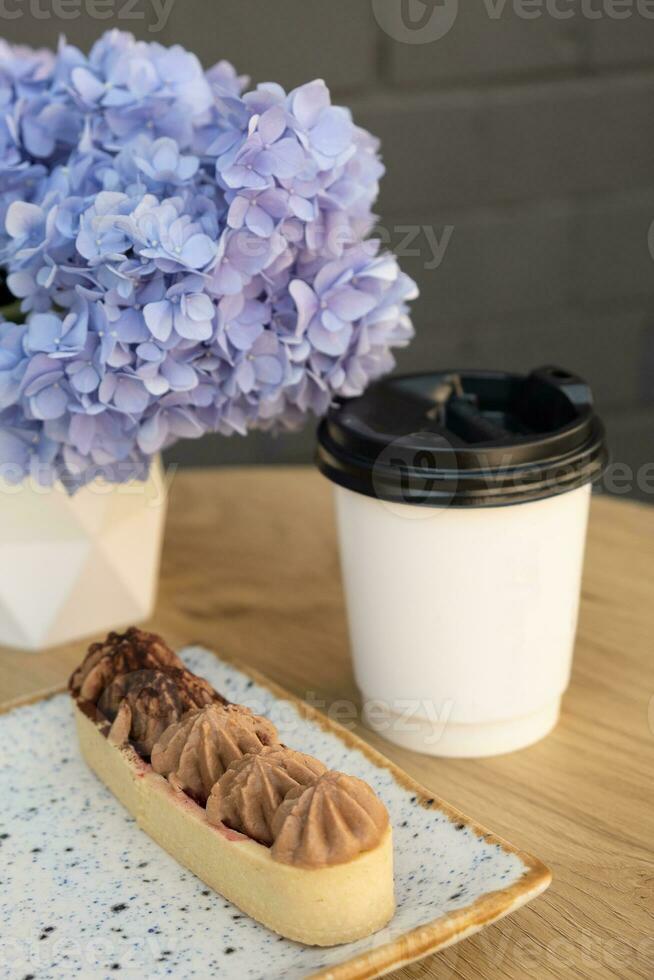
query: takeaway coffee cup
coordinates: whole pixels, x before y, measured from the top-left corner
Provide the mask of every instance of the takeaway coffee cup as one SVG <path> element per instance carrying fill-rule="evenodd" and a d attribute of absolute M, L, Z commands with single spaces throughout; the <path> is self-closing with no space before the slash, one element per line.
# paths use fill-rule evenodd
<path fill-rule="evenodd" d="M 319 427 L 318 468 L 335 484 L 336 510 L 354 668 L 368 723 L 391 741 L 414 750 L 442 756 L 485 756 L 516 750 L 544 737 L 558 721 L 561 699 L 569 681 L 580 594 L 580 584 L 592 481 L 600 476 L 607 459 L 603 426 L 593 410 L 591 391 L 582 379 L 558 368 L 545 367 L 526 376 L 482 371 L 432 373 L 392 378 L 373 385 L 362 397 L 337 403 Z"/>

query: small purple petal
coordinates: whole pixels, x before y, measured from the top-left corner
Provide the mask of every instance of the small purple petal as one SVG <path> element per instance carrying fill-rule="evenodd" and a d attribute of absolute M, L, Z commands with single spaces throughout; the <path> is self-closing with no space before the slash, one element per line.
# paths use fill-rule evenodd
<path fill-rule="evenodd" d="M 268 355 L 264 355 L 254 358 L 254 367 L 257 379 L 267 384 L 275 385 L 280 383 L 283 377 L 283 369 L 281 363 L 276 357 Z"/>
<path fill-rule="evenodd" d="M 330 98 L 329 91 L 324 81 L 319 79 L 302 86 L 294 93 L 292 102 L 293 112 L 298 121 L 306 130 L 314 126 L 322 110 L 330 105 Z"/>
<path fill-rule="evenodd" d="M 185 305 L 185 313 L 192 319 L 198 321 L 212 320 L 215 314 L 215 308 L 210 298 L 205 293 L 197 293 L 186 298 Z"/>
<path fill-rule="evenodd" d="M 300 335 L 304 333 L 319 307 L 319 302 L 314 292 L 308 284 L 301 280 L 293 280 L 289 286 L 289 292 L 295 303 L 298 312 L 296 333 Z"/>
<path fill-rule="evenodd" d="M 309 329 L 308 334 L 309 338 L 317 350 L 330 355 L 337 356 L 341 355 L 347 350 L 353 331 L 351 324 L 347 324 L 339 331 L 333 331 L 327 330 L 319 324 L 314 322 Z"/>
<path fill-rule="evenodd" d="M 168 426 L 165 417 L 163 413 L 157 413 L 156 415 L 142 423 L 139 430 L 137 438 L 138 444 L 142 451 L 150 455 L 156 453 L 161 449 L 165 442 L 168 434 Z"/>
<path fill-rule="evenodd" d="M 178 363 L 171 358 L 167 358 L 161 368 L 161 372 L 168 382 L 173 390 L 180 391 L 185 391 L 190 390 L 196 386 L 198 382 L 197 376 L 194 370 L 190 366 Z"/>
<path fill-rule="evenodd" d="M 275 142 L 280 139 L 286 129 L 286 112 L 279 106 L 274 106 L 262 114 L 258 123 L 258 131 L 264 144 L 270 144 Z"/>
<path fill-rule="evenodd" d="M 201 269 L 208 265 L 216 257 L 216 246 L 207 235 L 198 234 L 191 237 L 184 246 L 182 254 L 183 263 L 192 268 Z"/>
<path fill-rule="evenodd" d="M 148 394 L 140 382 L 132 379 L 123 377 L 118 379 L 113 400 L 116 407 L 119 411 L 131 414 L 139 414 L 143 412 L 149 401 Z"/>
<path fill-rule="evenodd" d="M 100 381 L 99 375 L 95 369 L 88 364 L 80 370 L 75 372 L 71 377 L 71 383 L 76 390 L 81 393 L 87 394 L 93 391 L 97 388 Z"/>
<path fill-rule="evenodd" d="M 5 226 L 9 235 L 14 238 L 28 237 L 32 232 L 38 232 L 44 221 L 44 213 L 39 206 L 23 201 L 15 201 L 9 207 L 6 215 Z"/>
<path fill-rule="evenodd" d="M 343 153 L 351 145 L 352 131 L 353 127 L 349 114 L 346 110 L 336 107 L 331 107 L 322 113 L 316 125 L 311 131 L 311 142 L 320 152 L 330 157 L 336 157 Z"/>
<path fill-rule="evenodd" d="M 173 310 L 171 304 L 166 299 L 155 303 L 148 304 L 143 311 L 145 322 L 152 335 L 158 340 L 165 342 L 169 337 L 173 328 Z"/>
<path fill-rule="evenodd" d="M 35 417 L 44 420 L 53 420 L 59 418 L 65 413 L 67 405 L 67 396 L 64 390 L 57 384 L 55 384 L 43 389 L 31 399 L 32 404 Z"/>
<path fill-rule="evenodd" d="M 85 101 L 92 103 L 98 102 L 105 92 L 106 86 L 93 74 L 84 67 L 78 67 L 73 70 L 71 74 L 72 81 L 75 88 Z"/>
<path fill-rule="evenodd" d="M 348 287 L 339 290 L 330 298 L 329 303 L 331 311 L 342 320 L 351 322 L 360 318 L 372 310 L 377 304 L 376 298 L 367 293 Z"/>
<path fill-rule="evenodd" d="M 227 222 L 230 227 L 235 229 L 239 229 L 243 227 L 250 205 L 250 201 L 246 198 L 238 195 L 231 204 L 228 211 L 227 218 Z"/>
<path fill-rule="evenodd" d="M 252 205 L 247 212 L 246 221 L 247 227 L 256 235 L 267 238 L 272 235 L 275 226 L 272 218 L 266 211 L 256 205 Z"/>
<path fill-rule="evenodd" d="M 146 342 L 139 345 L 136 350 L 137 355 L 142 359 L 149 362 L 158 363 L 162 360 L 162 355 L 163 353 L 157 345 L 151 342 Z"/>
<path fill-rule="evenodd" d="M 305 160 L 303 150 L 295 138 L 287 138 L 279 140 L 268 149 L 258 154 L 257 161 L 257 170 L 265 176 L 274 175 L 281 179 L 289 179 L 297 174 L 303 167 Z"/>
<path fill-rule="evenodd" d="M 249 350 L 264 330 L 260 324 L 247 324 L 238 321 L 227 325 L 226 330 L 227 335 L 231 343 L 239 350 L 245 351 Z"/>

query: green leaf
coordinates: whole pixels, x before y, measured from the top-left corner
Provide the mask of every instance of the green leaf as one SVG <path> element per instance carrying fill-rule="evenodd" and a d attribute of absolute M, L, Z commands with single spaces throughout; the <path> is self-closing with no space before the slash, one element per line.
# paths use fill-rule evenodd
<path fill-rule="evenodd" d="M 0 308 L 0 314 L 5 319 L 14 323 L 20 324 L 24 322 L 25 318 L 21 310 L 21 305 L 20 300 Z"/>

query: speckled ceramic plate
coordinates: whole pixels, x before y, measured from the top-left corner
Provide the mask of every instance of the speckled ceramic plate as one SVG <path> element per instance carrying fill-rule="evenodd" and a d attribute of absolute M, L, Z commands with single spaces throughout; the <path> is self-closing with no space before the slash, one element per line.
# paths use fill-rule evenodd
<path fill-rule="evenodd" d="M 284 741 L 370 783 L 388 806 L 394 830 L 397 912 L 388 927 L 366 940 L 330 949 L 306 947 L 278 937 L 209 890 L 136 827 L 132 818 L 87 768 L 78 753 L 69 697 L 64 694 L 12 710 L 0 719 L 0 975 L 7 980 L 135 976 L 157 977 L 292 980 L 308 976 L 334 980 L 375 977 L 458 941 L 498 919 L 540 894 L 550 883 L 550 873 L 539 861 L 505 843 L 428 793 L 366 744 L 258 675 L 246 674 L 204 650 L 190 649 L 181 654 L 193 671 L 206 677 L 231 700 L 244 703 L 275 720 Z"/>

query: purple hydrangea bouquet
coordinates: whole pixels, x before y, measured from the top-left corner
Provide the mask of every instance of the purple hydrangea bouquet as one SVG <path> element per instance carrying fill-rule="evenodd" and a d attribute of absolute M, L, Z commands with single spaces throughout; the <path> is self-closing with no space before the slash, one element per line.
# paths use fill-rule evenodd
<path fill-rule="evenodd" d="M 376 221 L 371 210 L 383 171 L 375 138 L 354 124 L 348 110 L 332 105 L 326 84 L 317 80 L 287 93 L 275 83 L 244 92 L 247 81 L 224 61 L 205 73 L 196 57 L 180 47 L 165 48 L 114 30 L 97 41 L 88 57 L 63 41 L 56 54 L 0 44 L 0 266 L 11 294 L 20 301 L 22 324 L 6 319 L 0 324 L 0 474 L 11 482 L 30 475 L 41 483 L 62 482 L 72 491 L 99 477 L 116 482 L 146 477 L 151 457 L 180 438 L 296 427 L 310 414 L 322 414 L 334 397 L 360 395 L 369 381 L 393 367 L 392 348 L 405 345 L 413 334 L 405 303 L 416 295 L 415 285 L 369 235 Z"/>
<path fill-rule="evenodd" d="M 0 487 L 21 489 L 20 518 L 12 511 L 9 493 L 0 504 L 0 519 L 12 527 L 12 540 L 31 544 L 24 559 L 32 600 L 28 611 L 21 590 L 20 548 L 0 579 L 0 643 L 36 648 L 148 615 L 153 602 L 163 517 L 123 501 L 114 515 L 104 493 L 88 496 L 93 488 L 120 488 L 152 480 L 151 460 L 179 438 L 297 428 L 308 415 L 321 415 L 336 396 L 354 396 L 393 366 L 392 349 L 406 344 L 413 334 L 406 303 L 416 295 L 415 285 L 371 236 L 381 167 L 376 139 L 354 123 L 348 110 L 332 105 L 326 84 L 317 80 L 288 93 L 270 82 L 246 92 L 247 82 L 226 61 L 205 72 L 196 57 L 180 47 L 165 48 L 114 30 L 98 40 L 88 56 L 62 41 L 56 54 L 0 44 L 0 280 L 14 304 L 0 316 Z M 133 557 L 127 567 L 122 557 L 126 545 Z M 59 532 L 66 547 L 53 552 Z M 49 534 L 34 537 L 45 521 Z M 56 586 L 47 569 L 57 566 Z"/>

